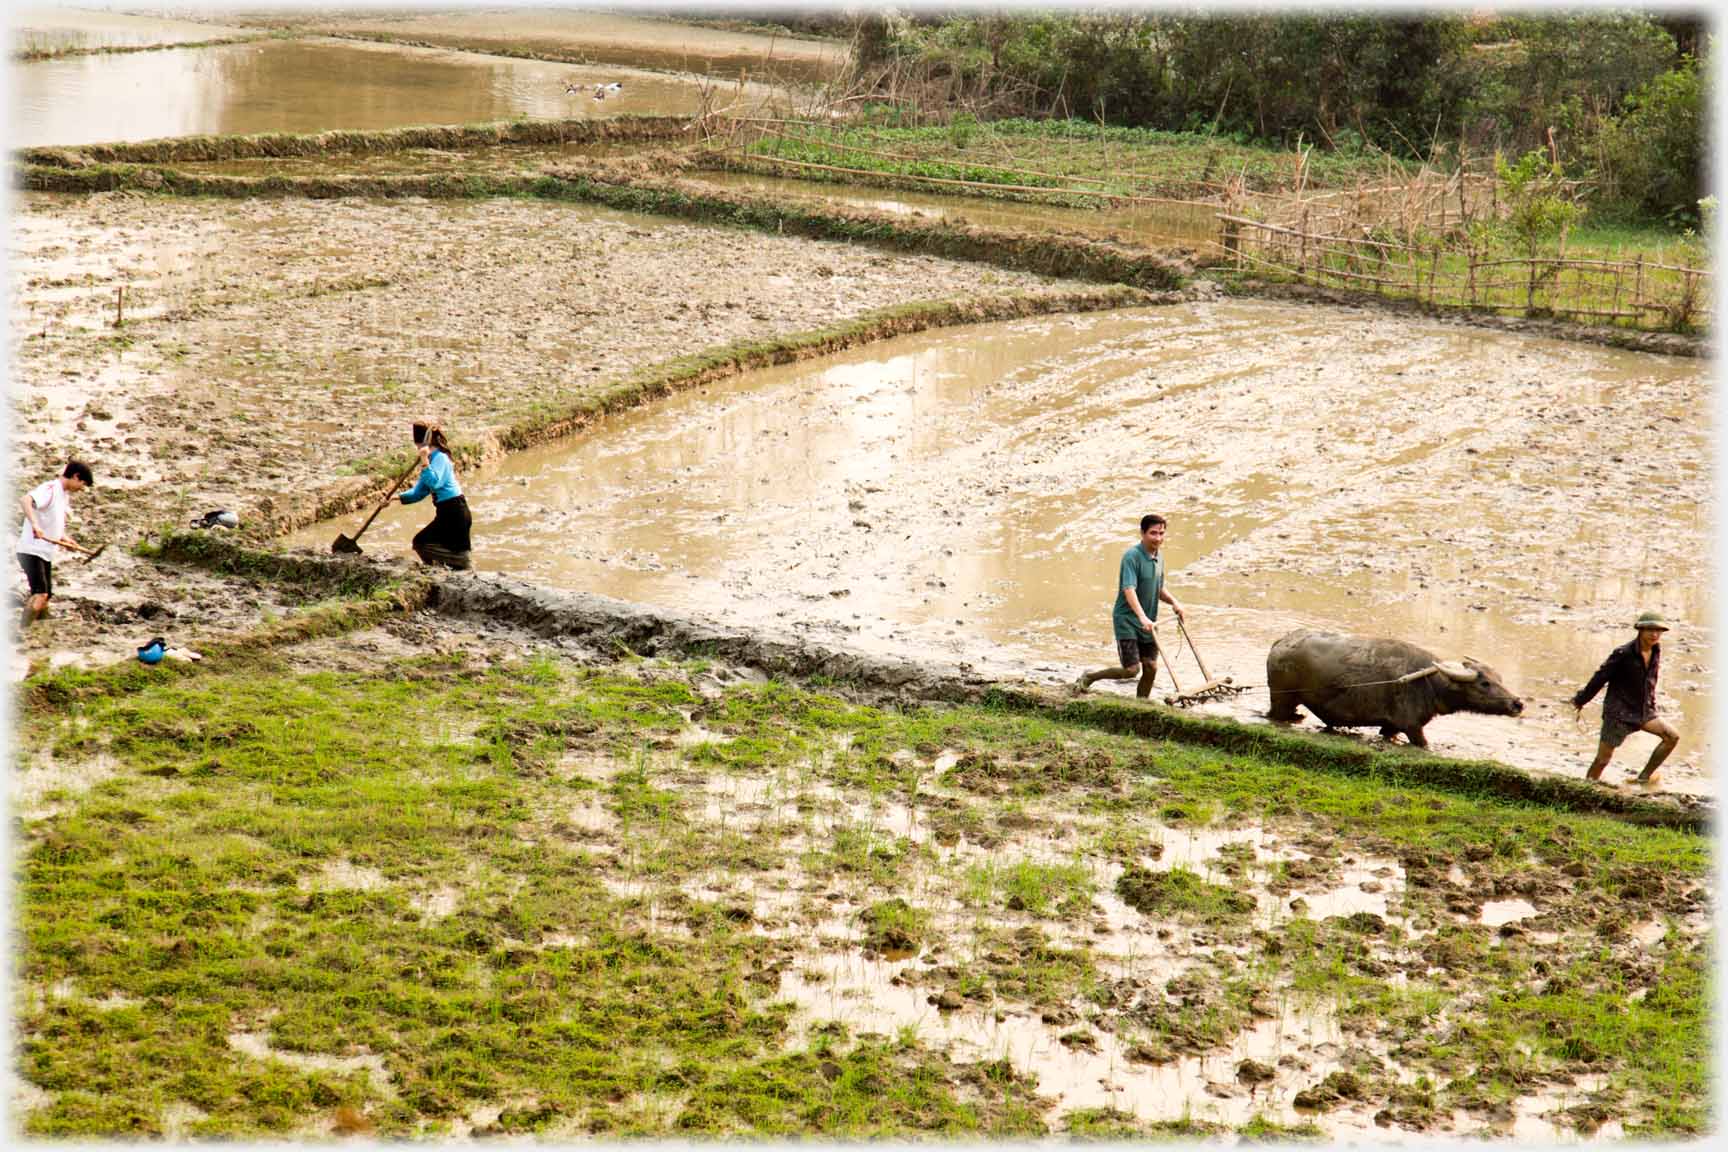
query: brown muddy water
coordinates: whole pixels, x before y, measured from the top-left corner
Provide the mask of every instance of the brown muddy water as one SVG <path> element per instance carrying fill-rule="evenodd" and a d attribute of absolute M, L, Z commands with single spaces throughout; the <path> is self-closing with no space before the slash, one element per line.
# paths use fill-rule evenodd
<path fill-rule="evenodd" d="M 1288 629 L 1309 626 L 1398 637 L 1492 664 L 1528 704 L 1525 718 L 1439 717 L 1427 729 L 1435 751 L 1577 773 L 1595 744 L 1595 707 L 1577 724 L 1565 702 L 1647 606 L 1677 621 L 1665 642 L 1663 704 L 1685 735 L 1665 778 L 1672 789 L 1709 793 L 1708 483 L 1704 364 L 1356 311 L 1233 301 L 923 333 L 817 362 L 763 371 L 612 417 L 578 439 L 520 454 L 467 478 L 479 568 L 742 623 L 779 623 L 831 644 L 969 660 L 982 672 L 1060 682 L 1114 661 L 1108 618 L 1118 561 L 1145 510 L 1169 516 L 1169 590 L 1184 602 L 1209 672 L 1261 687 L 1267 647 Z M 377 519 L 365 541 L 372 552 L 401 551 L 430 510 L 394 506 Z M 1259 688 L 1207 709 L 1252 720 L 1268 706 Z M 1610 778 L 1639 764 L 1653 737 L 1629 739 Z M 354 519 L 301 533 L 295 541 L 321 550 Z M 1173 672 L 1189 688 L 1203 679 L 1185 652 Z"/>
<path fill-rule="evenodd" d="M 779 199 L 814 201 L 910 217 L 933 217 L 950 222 L 1016 230 L 1077 232 L 1108 239 L 1155 245 L 1203 245 L 1217 238 L 1219 209 L 1207 205 L 1149 204 L 1088 209 L 909 190 L 868 187 L 743 173 L 714 171 L 700 173 L 696 179 L 727 189 L 769 195 Z"/>
<path fill-rule="evenodd" d="M 373 130 L 415 125 L 485 122 L 519 117 L 607 117 L 621 115 L 691 115 L 701 110 L 701 85 L 696 77 L 680 77 L 619 66 L 586 66 L 511 59 L 448 50 L 411 48 L 328 39 L 306 39 L 33 61 L 13 67 L 14 103 L 12 139 L 15 146 L 64 146 L 202 134 L 307 133 L 338 129 Z M 622 82 L 622 91 L 595 101 L 594 84 Z M 766 99 L 770 89 L 751 84 L 743 93 L 748 100 Z M 586 86 L 584 93 L 566 93 L 565 84 Z"/>

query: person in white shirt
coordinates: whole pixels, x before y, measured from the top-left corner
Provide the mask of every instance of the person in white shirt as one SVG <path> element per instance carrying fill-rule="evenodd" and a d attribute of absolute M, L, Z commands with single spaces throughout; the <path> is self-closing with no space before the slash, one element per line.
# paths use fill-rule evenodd
<path fill-rule="evenodd" d="M 22 498 L 21 505 L 25 515 L 16 548 L 18 559 L 28 581 L 30 597 L 22 615 L 21 629 L 46 615 L 52 592 L 52 567 L 61 546 L 76 549 L 80 547 L 66 532 L 71 495 L 93 485 L 93 473 L 88 464 L 70 459 L 60 476 L 40 485 Z"/>

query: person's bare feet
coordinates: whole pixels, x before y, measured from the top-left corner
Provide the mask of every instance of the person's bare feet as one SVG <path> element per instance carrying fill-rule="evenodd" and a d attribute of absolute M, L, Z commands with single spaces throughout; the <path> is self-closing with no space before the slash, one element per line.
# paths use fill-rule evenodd
<path fill-rule="evenodd" d="M 1074 681 L 1069 685 L 1069 689 L 1073 694 L 1077 695 L 1086 694 L 1089 690 L 1090 686 L 1085 677 L 1083 676 Z"/>
<path fill-rule="evenodd" d="M 1639 775 L 1633 782 L 1646 791 L 1655 790 L 1660 787 L 1660 772 L 1646 776 Z"/>

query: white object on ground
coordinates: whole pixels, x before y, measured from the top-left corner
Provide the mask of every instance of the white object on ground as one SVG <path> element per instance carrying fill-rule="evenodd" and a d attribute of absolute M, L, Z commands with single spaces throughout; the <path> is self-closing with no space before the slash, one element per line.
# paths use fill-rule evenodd
<path fill-rule="evenodd" d="M 164 658 L 184 662 L 194 662 L 202 659 L 201 654 L 189 649 L 181 647 L 171 647 L 164 650 Z"/>

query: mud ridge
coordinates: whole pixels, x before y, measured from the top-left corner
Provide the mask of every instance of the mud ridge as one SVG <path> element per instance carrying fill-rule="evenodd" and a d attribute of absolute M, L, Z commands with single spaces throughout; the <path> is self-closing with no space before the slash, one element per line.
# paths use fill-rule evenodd
<path fill-rule="evenodd" d="M 1498 763 L 1384 752 L 1346 740 L 1288 733 L 1227 719 L 1193 716 L 1159 705 L 1100 699 L 1074 700 L 1031 685 L 991 681 L 950 664 L 882 658 L 830 648 L 781 630 L 725 628 L 681 618 L 658 609 L 591 594 L 559 592 L 504 577 L 468 575 L 445 576 L 434 588 L 427 606 L 444 614 L 518 626 L 546 637 L 578 637 L 605 645 L 622 645 L 638 655 L 711 656 L 799 680 L 819 677 L 877 698 L 994 705 L 1115 732 L 1225 748 L 1318 770 L 1501 797 L 1516 802 L 1611 815 L 1636 823 L 1707 832 L 1712 818 L 1707 808 L 1605 791 L 1572 779 L 1532 773 Z"/>
<path fill-rule="evenodd" d="M 140 555 L 171 564 L 192 565 L 218 574 L 291 585 L 308 594 L 348 598 L 370 596 L 398 581 L 401 575 L 372 565 L 332 564 L 327 560 L 295 553 L 248 548 L 212 531 L 176 531 L 139 548 Z"/>
<path fill-rule="evenodd" d="M 457 52 L 580 66 L 612 65 L 629 67 L 638 71 L 678 75 L 688 74 L 688 69 L 656 64 L 643 59 L 639 51 L 594 45 L 583 51 L 527 48 L 455 35 L 434 39 L 416 38 L 385 33 L 320 28 L 315 34 L 325 38 L 382 44 L 403 47 Z M 769 68 L 761 69 L 762 61 L 754 55 L 726 54 L 704 59 L 715 75 L 730 79 L 759 68 L 759 76 L 782 75 L 796 81 L 821 82 L 832 70 L 824 66 L 783 59 L 772 61 Z"/>
<path fill-rule="evenodd" d="M 1056 313 L 1077 313 L 1179 302 L 1177 294 L 1154 294 L 1120 286 L 1052 294 L 1006 295 L 967 302 L 922 303 L 881 310 L 834 328 L 794 334 L 778 340 L 725 346 L 668 361 L 632 375 L 608 391 L 574 405 L 538 413 L 473 440 L 452 444 L 452 454 L 461 468 L 476 465 L 505 452 L 518 451 L 573 434 L 605 414 L 636 406 L 684 389 L 701 386 L 757 369 L 825 356 L 854 347 L 930 329 Z M 408 459 L 390 458 L 373 476 L 326 486 L 287 505 L 260 507 L 249 520 L 248 537 L 254 540 L 279 535 L 349 512 L 378 499 Z"/>
<path fill-rule="evenodd" d="M 306 561 L 281 553 L 265 553 L 228 544 L 190 552 L 165 549 L 162 554 L 218 571 L 299 572 L 302 580 L 322 586 L 370 585 L 372 590 L 362 597 L 336 600 L 223 641 L 202 644 L 200 664 L 168 663 L 150 667 L 129 659 L 92 670 L 34 671 L 20 684 L 22 707 L 40 711 L 63 709 L 85 699 L 135 692 L 158 682 L 163 674 L 184 675 L 251 664 L 272 650 L 371 627 L 389 618 L 408 615 L 426 606 L 434 587 L 423 574 L 407 575 L 362 562 Z"/>
<path fill-rule="evenodd" d="M 1602 790 L 1569 778 L 1525 771 L 1503 764 L 1379 750 L 1342 738 L 1294 733 L 1228 719 L 1193 715 L 1154 704 L 1098 698 L 1077 699 L 1023 682 L 991 680 L 960 664 L 883 657 L 820 644 L 783 629 L 722 626 L 598 594 L 559 591 L 495 574 L 418 572 L 406 581 L 388 582 L 393 568 L 376 561 L 256 550 L 226 540 L 195 549 L 170 541 L 164 552 L 220 570 L 263 572 L 276 565 L 306 581 L 371 583 L 377 590 L 367 600 L 342 602 L 323 614 L 310 613 L 222 646 L 212 653 L 218 661 L 246 659 L 261 649 L 366 626 L 386 616 L 426 608 L 445 616 L 519 629 L 543 638 L 580 640 L 584 647 L 625 656 L 719 659 L 784 678 L 821 684 L 871 703 L 901 705 L 912 702 L 980 705 L 1036 714 L 1117 733 L 1212 746 L 1314 770 L 1500 798 L 1515 803 L 1610 816 L 1635 824 L 1709 833 L 1714 825 L 1714 806 L 1684 798 L 1658 798 Z M 94 673 L 62 673 L 26 681 L 26 697 L 35 706 L 55 707 L 94 691 L 126 691 L 140 678 L 131 661 Z"/>
<path fill-rule="evenodd" d="M 985 703 L 1115 732 L 1205 745 L 1260 756 L 1314 770 L 1371 777 L 1393 784 L 1415 784 L 1580 812 L 1607 813 L 1636 823 L 1708 832 L 1714 819 L 1709 807 L 1689 797 L 1670 801 L 1600 789 L 1578 779 L 1528 771 L 1487 760 L 1466 760 L 1405 752 L 1385 753 L 1346 737 L 1301 733 L 1122 700 L 1099 698 L 1073 700 L 1043 689 L 1000 684 L 986 692 Z"/>
<path fill-rule="evenodd" d="M 546 639 L 576 639 L 589 649 L 625 656 L 717 659 L 792 680 L 819 684 L 872 704 L 943 703 L 995 707 L 1152 739 L 1202 744 L 1319 771 L 1499 798 L 1515 803 L 1610 816 L 1635 824 L 1709 833 L 1714 828 L 1714 805 L 1679 797 L 1650 797 L 1597 789 L 1578 780 L 1526 771 L 1499 763 L 1378 750 L 1347 739 L 1295 733 L 1223 718 L 1193 715 L 1151 703 L 1099 698 L 1077 699 L 1021 681 L 991 680 L 960 664 L 879 656 L 818 644 L 787 629 L 722 626 L 602 595 L 560 591 L 496 574 L 415 572 L 403 579 L 400 568 L 374 560 L 255 549 L 235 541 L 177 533 L 158 546 L 161 557 L 230 573 L 269 575 L 322 587 L 371 588 L 365 598 L 342 600 L 206 649 L 205 670 L 254 659 L 265 650 L 361 628 L 424 608 L 449 617 L 518 629 Z M 59 708 L 94 695 L 126 693 L 153 682 L 152 671 L 129 660 L 91 672 L 73 670 L 33 675 L 22 686 L 27 707 Z M 193 674 L 198 668 L 176 665 L 179 674 Z"/>
<path fill-rule="evenodd" d="M 557 184 L 531 175 L 499 177 L 438 174 L 414 174 L 383 176 L 240 176 L 192 173 L 170 167 L 139 163 L 100 163 L 82 167 L 27 163 L 20 170 L 20 190 L 72 194 L 143 192 L 187 197 L 340 199 L 345 198 L 398 199 L 413 197 L 429 199 L 470 199 L 539 195 L 559 199 Z"/>
<path fill-rule="evenodd" d="M 276 34 L 255 34 L 251 35 L 216 38 L 198 41 L 167 42 L 136 45 L 112 45 L 42 50 L 29 50 L 12 53 L 11 59 L 15 63 L 28 63 L 96 55 L 112 55 L 187 49 L 200 49 L 245 44 L 267 39 L 289 39 L 298 38 Z"/>
<path fill-rule="evenodd" d="M 751 666 L 775 676 L 842 683 L 876 699 L 911 697 L 955 703 L 979 703 L 992 682 L 951 664 L 918 662 L 830 648 L 810 642 L 788 630 L 732 628 L 679 617 L 654 608 L 596 594 L 563 592 L 492 574 L 452 573 L 436 580 L 426 607 L 448 616 L 515 626 L 547 639 L 579 638 L 592 647 L 628 654 L 677 658 L 704 656 Z"/>
<path fill-rule="evenodd" d="M 30 147 L 14 153 L 16 162 L 26 167 L 26 185 L 30 166 L 77 170 L 103 165 L 182 163 L 356 154 L 373 154 L 428 148 L 450 151 L 471 150 L 502 145 L 594 144 L 685 138 L 691 121 L 689 117 L 621 116 L 603 119 L 533 119 L 461 125 L 428 125 L 369 131 L 335 130 L 318 133 L 272 133 L 252 135 L 205 135 L 63 147 Z M 102 190 L 69 187 L 41 189 L 57 191 Z M 120 169 L 110 179 L 137 175 Z"/>

